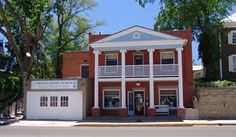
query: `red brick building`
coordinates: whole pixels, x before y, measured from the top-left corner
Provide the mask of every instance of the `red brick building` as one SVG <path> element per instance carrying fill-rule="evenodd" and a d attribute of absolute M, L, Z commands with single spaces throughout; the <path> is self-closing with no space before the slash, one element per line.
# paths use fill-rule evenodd
<path fill-rule="evenodd" d="M 65 52 L 63 62 L 63 74 L 64 78 L 79 77 L 86 77 L 85 74 L 89 70 L 89 76 L 91 88 L 88 92 L 89 96 L 87 101 L 91 104 L 88 109 L 89 111 L 88 115 L 97 116 L 133 116 L 135 115 L 156 116 L 156 108 L 161 105 L 168 106 L 168 109 L 180 116 L 184 114 L 185 108 L 192 107 L 193 84 L 192 71 L 192 34 L 191 29 L 167 32 L 159 32 L 138 26 L 134 26 L 113 34 L 105 35 L 98 34 L 98 35 L 89 34 L 89 51 L 79 52 Z M 81 66 L 88 66 L 82 68 Z"/>

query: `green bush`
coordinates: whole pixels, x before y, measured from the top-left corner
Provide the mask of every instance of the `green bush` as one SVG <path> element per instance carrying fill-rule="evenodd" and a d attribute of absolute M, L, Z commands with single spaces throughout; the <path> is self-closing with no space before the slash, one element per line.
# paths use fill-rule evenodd
<path fill-rule="evenodd" d="M 21 78 L 19 76 L 11 75 L 1 75 L 0 78 L 0 98 L 2 95 L 2 100 L 0 100 L 0 110 L 1 110 L 10 105 L 15 101 L 17 100 L 23 96 L 23 87 Z M 5 97 L 4 96 L 7 95 L 11 95 L 9 96 Z"/>
<path fill-rule="evenodd" d="M 210 81 L 198 80 L 196 81 L 195 82 L 197 87 L 236 87 L 236 82 L 229 81 L 225 80 L 219 81 L 221 80 L 215 81 Z"/>

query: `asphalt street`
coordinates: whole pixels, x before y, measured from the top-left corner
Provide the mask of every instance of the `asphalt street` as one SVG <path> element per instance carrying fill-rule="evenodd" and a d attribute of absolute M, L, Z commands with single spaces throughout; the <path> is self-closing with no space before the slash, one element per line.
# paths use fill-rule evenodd
<path fill-rule="evenodd" d="M 236 126 L 213 126 L 191 127 L 21 127 L 5 126 L 1 126 L 0 129 L 0 137 L 235 137 L 236 135 Z"/>

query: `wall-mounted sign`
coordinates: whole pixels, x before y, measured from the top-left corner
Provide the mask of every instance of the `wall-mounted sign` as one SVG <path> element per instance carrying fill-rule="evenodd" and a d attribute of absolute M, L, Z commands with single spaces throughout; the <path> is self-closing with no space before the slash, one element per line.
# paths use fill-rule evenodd
<path fill-rule="evenodd" d="M 77 89 L 77 80 L 47 80 L 45 81 L 31 81 L 31 89 Z"/>

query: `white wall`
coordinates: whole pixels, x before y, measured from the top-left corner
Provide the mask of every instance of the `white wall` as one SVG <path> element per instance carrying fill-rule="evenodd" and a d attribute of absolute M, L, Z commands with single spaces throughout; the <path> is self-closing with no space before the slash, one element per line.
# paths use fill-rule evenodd
<path fill-rule="evenodd" d="M 83 92 L 79 91 L 37 91 L 38 92 L 34 91 L 30 92 L 27 92 L 27 102 L 26 115 L 26 119 L 49 119 L 68 120 L 81 120 L 83 117 Z M 68 107 L 61 107 L 60 104 L 60 97 L 62 96 L 68 96 Z M 50 96 L 57 96 L 58 98 L 58 106 L 56 107 L 51 107 L 50 104 Z M 48 103 L 47 107 L 40 107 L 40 97 L 43 96 L 47 96 L 48 98 Z"/>

